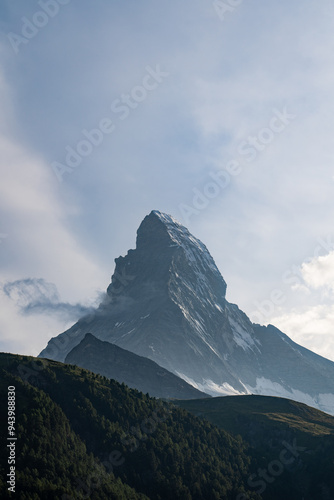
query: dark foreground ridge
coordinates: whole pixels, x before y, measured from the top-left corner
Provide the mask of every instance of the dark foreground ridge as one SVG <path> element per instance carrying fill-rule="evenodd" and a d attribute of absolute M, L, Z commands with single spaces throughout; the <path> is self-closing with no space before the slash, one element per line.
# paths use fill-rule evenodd
<path fill-rule="evenodd" d="M 85 338 L 66 356 L 65 363 L 73 364 L 109 378 L 124 383 L 128 386 L 155 397 L 169 399 L 186 399 L 207 398 L 208 395 L 199 391 L 185 381 L 148 359 L 137 355 L 112 344 L 99 340 L 91 334 L 86 334 Z"/>
<path fill-rule="evenodd" d="M 237 437 L 223 430 L 225 423 L 220 421 L 222 429 L 175 406 L 149 397 L 114 381 L 80 368 L 53 361 L 2 353 L 0 357 L 1 408 L 6 407 L 7 387 L 15 387 L 16 398 L 15 433 L 17 448 L 15 468 L 16 484 L 15 498 L 41 500 L 89 498 L 98 500 L 173 500 L 246 500 L 326 500 L 334 498 L 333 464 L 334 458 L 333 418 L 325 414 L 300 404 L 274 398 L 245 397 L 223 398 L 183 402 L 182 404 L 202 405 L 200 411 L 222 411 L 226 400 L 225 419 L 231 422 L 239 415 L 241 419 L 235 426 L 246 429 L 253 442 L 250 447 L 248 437 Z M 8 466 L 6 453 L 1 453 L 0 498 L 14 498 L 5 485 Z M 3 451 L 7 445 L 6 432 L 0 434 Z M 302 419 L 306 429 L 298 433 L 298 417 Z M 6 430 L 5 412 L 1 412 L 1 428 Z M 282 426 L 281 419 L 292 422 L 296 417 L 296 425 Z M 261 436 L 262 416 L 267 419 Z M 249 416 L 251 420 L 242 422 L 243 416 Z"/>

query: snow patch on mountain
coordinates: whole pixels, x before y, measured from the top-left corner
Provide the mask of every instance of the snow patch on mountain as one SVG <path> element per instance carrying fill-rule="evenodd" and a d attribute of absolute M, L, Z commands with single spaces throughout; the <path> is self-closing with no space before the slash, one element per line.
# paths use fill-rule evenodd
<path fill-rule="evenodd" d="M 256 345 L 250 334 L 244 329 L 243 329 L 241 325 L 231 318 L 228 318 L 233 331 L 234 337 L 235 342 L 246 351 L 246 350 L 251 348 Z"/>
<path fill-rule="evenodd" d="M 179 372 L 175 372 L 179 377 L 183 379 L 189 384 L 201 391 L 214 397 L 223 396 L 240 395 L 251 394 L 245 387 L 245 392 L 241 392 L 232 387 L 230 384 L 226 383 L 220 384 L 222 385 L 217 384 L 211 380 L 203 380 L 203 383 L 196 382 L 191 378 L 186 376 L 186 375 Z"/>
<path fill-rule="evenodd" d="M 334 394 L 326 393 L 321 393 L 317 399 L 319 407 L 320 407 L 324 410 L 323 411 L 328 413 L 334 415 L 334 410 L 333 412 L 334 404 Z"/>
<path fill-rule="evenodd" d="M 259 341 L 255 339 L 254 335 L 254 331 L 250 322 L 246 316 L 241 312 L 237 306 L 233 304 L 227 303 L 226 306 L 227 317 L 233 333 L 234 340 L 238 346 L 240 346 L 245 352 L 249 349 L 255 350 L 256 349 L 259 351 L 258 343 L 260 345 Z"/>
<path fill-rule="evenodd" d="M 187 228 L 181 225 L 176 219 L 169 215 L 156 211 L 152 211 L 164 224 L 170 237 L 175 243 L 177 246 L 182 247 L 189 261 L 195 264 L 198 260 L 193 249 L 196 249 L 200 254 L 205 263 L 211 270 L 220 275 L 220 273 L 213 260 L 208 250 L 204 244 L 190 233 Z"/>
<path fill-rule="evenodd" d="M 289 390 L 277 382 L 272 381 L 263 377 L 256 379 L 256 385 L 255 387 L 245 384 L 248 390 L 253 394 L 258 394 L 270 396 L 281 397 L 294 400 L 308 405 L 312 407 L 317 407 L 321 410 L 334 415 L 333 409 L 334 407 L 334 394 L 321 394 L 317 397 L 313 397 L 309 394 L 303 392 L 292 388 Z"/>

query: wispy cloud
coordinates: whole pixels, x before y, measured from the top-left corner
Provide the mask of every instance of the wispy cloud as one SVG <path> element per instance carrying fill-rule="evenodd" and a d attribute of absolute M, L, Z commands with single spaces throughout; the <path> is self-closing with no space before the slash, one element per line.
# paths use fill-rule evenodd
<path fill-rule="evenodd" d="M 37 355 L 51 337 L 65 330 L 80 318 L 91 313 L 103 298 L 104 294 L 97 294 L 94 301 L 89 304 L 63 302 L 55 285 L 40 278 L 28 278 L 0 284 L 0 329 L 1 335 L 0 350 Z"/>
<path fill-rule="evenodd" d="M 56 286 L 52 283 L 47 282 L 43 279 L 37 279 L 27 278 L 29 279 L 18 280 L 11 282 L 6 282 L 2 287 L 4 293 L 8 297 L 19 307 L 21 314 L 28 315 L 57 315 L 63 322 L 72 321 L 76 321 L 79 317 L 92 312 L 93 308 L 80 304 L 73 304 L 62 302 Z"/>

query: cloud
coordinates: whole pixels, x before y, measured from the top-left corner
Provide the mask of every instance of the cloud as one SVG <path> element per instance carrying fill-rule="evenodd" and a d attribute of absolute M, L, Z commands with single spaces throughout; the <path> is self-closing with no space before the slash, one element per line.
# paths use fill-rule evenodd
<path fill-rule="evenodd" d="M 325 357 L 334 361 L 334 306 L 333 302 L 334 280 L 334 250 L 328 251 L 333 247 L 332 236 L 328 234 L 327 238 L 318 238 L 312 257 L 308 258 L 299 266 L 294 266 L 284 275 L 287 279 L 284 284 L 291 287 L 281 288 L 285 298 L 284 305 L 279 307 L 269 307 L 270 311 L 265 319 L 265 323 L 271 323 L 280 329 L 296 342 L 313 351 Z M 319 255 L 325 251 L 329 252 L 324 255 Z"/>
<path fill-rule="evenodd" d="M 3 285 L 2 289 L 6 296 L 10 298 L 18 307 L 22 315 L 42 315 L 57 316 L 64 322 L 71 321 L 75 322 L 79 318 L 93 311 L 93 307 L 89 307 L 81 304 L 72 304 L 61 301 L 56 285 L 48 282 L 43 279 L 30 279 L 17 280 L 13 282 L 8 282 Z"/>
<path fill-rule="evenodd" d="M 324 288 L 328 289 L 329 291 L 334 292 L 334 250 L 327 255 L 316 257 L 309 262 L 302 265 L 302 275 L 305 282 L 308 286 L 315 289 Z"/>
<path fill-rule="evenodd" d="M 24 354 L 37 355 L 46 345 L 50 338 L 67 329 L 80 318 L 92 312 L 93 308 L 102 300 L 103 295 L 99 294 L 95 297 L 95 301 L 88 304 L 62 302 L 57 287 L 52 283 L 48 282 L 43 279 L 29 278 L 5 283 L 0 286 L 0 350 L 3 351 Z"/>
<path fill-rule="evenodd" d="M 270 322 L 280 329 L 296 342 L 329 359 L 334 360 L 334 305 L 318 305 L 316 306 L 297 310 L 293 310 L 282 315 L 271 318 Z"/>
<path fill-rule="evenodd" d="M 0 188 L 0 212 L 2 219 L 1 234 L 7 237 L 1 239 L 1 260 L 0 269 L 4 280 L 13 281 L 24 276 L 42 276 L 45 280 L 55 283 L 65 300 L 83 300 L 97 289 L 103 289 L 105 276 L 71 226 L 70 219 L 77 217 L 80 212 L 80 207 L 74 200 L 70 203 L 64 202 L 63 193 L 59 191 L 52 171 L 41 154 L 34 152 L 19 140 L 20 133 L 18 125 L 14 125 L 16 118 L 12 103 L 12 93 L 8 88 L 3 67 L 0 62 L 0 105 L 3 110 L 0 119 L 0 147 L 2 152 L 0 164 L 1 179 Z"/>
<path fill-rule="evenodd" d="M 0 146 L 3 152 L 1 164 L 0 210 L 4 215 L 5 231 L 8 235 L 2 246 L 2 267 L 5 277 L 12 278 L 14 273 L 18 276 L 26 274 L 28 269 L 31 275 L 41 274 L 47 279 L 58 284 L 62 291 L 62 295 L 80 294 L 80 289 L 88 293 L 87 285 L 90 280 L 92 289 L 97 286 L 102 276 L 101 272 L 74 237 L 65 221 L 66 210 L 73 213 L 78 209 L 74 206 L 66 208 L 58 201 L 50 180 L 49 169 L 42 160 L 6 138 L 0 136 Z"/>
<path fill-rule="evenodd" d="M 97 292 L 104 289 L 107 284 L 106 276 L 87 249 L 88 245 L 83 242 L 69 221 L 80 213 L 80 209 L 74 198 L 70 204 L 63 201 L 63 193 L 58 190 L 51 169 L 41 154 L 32 150 L 22 139 L 13 101 L 13 93 L 5 76 L 4 62 L 0 60 L 0 104 L 2 111 L 0 118 L 0 146 L 2 153 L 0 163 L 1 182 L 0 187 L 1 240 L 0 251 L 0 269 L 3 285 L 0 289 L 0 350 L 36 355 L 40 352 L 50 338 L 67 328 L 82 315 L 86 313 L 95 302 Z M 6 51 L 0 44 L 0 57 L 6 59 Z M 42 276 L 39 280 L 28 276 Z"/>
<path fill-rule="evenodd" d="M 53 304 L 59 302 L 59 294 L 55 285 L 47 282 L 43 279 L 30 279 L 18 280 L 5 283 L 2 287 L 5 294 L 15 302 L 20 308 L 24 309 L 33 303 L 48 304 L 52 303 Z"/>

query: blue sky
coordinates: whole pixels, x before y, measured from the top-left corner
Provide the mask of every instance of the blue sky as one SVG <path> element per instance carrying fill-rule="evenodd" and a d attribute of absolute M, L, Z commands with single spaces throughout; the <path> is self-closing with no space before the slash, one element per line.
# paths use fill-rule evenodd
<path fill-rule="evenodd" d="M 332 133 L 334 122 L 334 4 L 329 1 L 239 1 L 214 2 L 202 0 L 159 2 L 152 1 L 60 0 L 43 1 L 4 0 L 0 7 L 0 98 L 1 194 L 0 256 L 1 268 L 0 314 L 0 350 L 37 355 L 51 337 L 66 329 L 85 309 L 97 302 L 108 284 L 114 268 L 113 259 L 135 246 L 135 232 L 144 216 L 154 208 L 172 214 L 207 245 L 228 285 L 228 300 L 238 304 L 255 322 L 273 323 L 298 342 L 334 360 L 334 239 L 333 216 L 334 184 Z M 72 163 L 65 162 L 68 151 L 72 151 Z"/>

